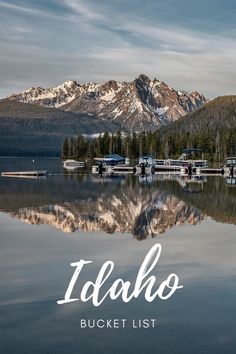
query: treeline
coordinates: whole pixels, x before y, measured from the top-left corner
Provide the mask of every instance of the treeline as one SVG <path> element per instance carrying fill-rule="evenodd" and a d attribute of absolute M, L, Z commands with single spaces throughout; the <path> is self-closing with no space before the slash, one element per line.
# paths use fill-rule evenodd
<path fill-rule="evenodd" d="M 236 128 L 232 129 L 226 129 L 222 132 L 206 132 L 206 131 L 193 135 L 189 133 L 174 132 L 168 131 L 162 132 L 161 130 L 153 132 L 145 132 L 137 134 L 136 133 L 125 135 L 120 134 L 122 133 L 112 134 L 107 133 L 102 134 L 97 138 L 91 139 L 87 139 L 82 135 L 71 139 L 66 138 L 63 145 L 62 156 L 65 158 L 84 159 L 86 158 L 91 159 L 95 157 L 100 157 L 106 154 L 116 153 L 133 159 L 145 154 L 150 154 L 157 158 L 176 158 L 180 156 L 184 148 L 201 148 L 204 153 L 204 157 L 212 161 L 218 162 L 222 162 L 226 156 L 236 156 Z"/>

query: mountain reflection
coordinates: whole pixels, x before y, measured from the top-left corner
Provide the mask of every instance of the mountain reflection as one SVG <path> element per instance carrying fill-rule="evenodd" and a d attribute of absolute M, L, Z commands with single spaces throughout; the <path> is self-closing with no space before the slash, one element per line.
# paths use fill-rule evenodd
<path fill-rule="evenodd" d="M 63 203 L 59 205 L 49 205 L 36 208 L 21 208 L 14 216 L 31 224 L 49 224 L 61 229 L 66 232 L 73 232 L 79 229 L 85 231 L 103 231 L 107 233 L 121 232 L 124 233 L 131 233 L 138 239 L 143 239 L 149 236 L 155 236 L 165 232 L 168 229 L 176 225 L 190 224 L 194 225 L 202 221 L 204 217 L 200 210 L 189 205 L 175 197 L 158 191 L 149 195 L 142 190 L 137 191 L 132 189 L 121 192 L 119 196 L 115 195 L 110 196 L 108 195 L 100 197 L 95 200 L 78 201 Z"/>
<path fill-rule="evenodd" d="M 117 232 L 133 234 L 135 238 L 140 240 L 162 234 L 167 230 L 175 226 L 187 225 L 195 225 L 210 217 L 220 222 L 236 223 L 236 194 L 235 188 L 227 187 L 221 177 L 215 177 L 207 179 L 186 180 L 177 176 L 170 181 L 155 175 L 153 179 L 132 177 L 107 179 L 89 176 L 80 176 L 79 179 L 73 178 L 69 179 L 52 177 L 42 181 L 24 181 L 3 179 L 5 186 L 0 186 L 0 193 L 1 199 L 0 208 L 13 216 L 27 223 L 36 225 L 43 224 L 51 225 L 65 232 L 73 232 L 77 230 L 88 231 L 101 231 L 111 234 Z"/>

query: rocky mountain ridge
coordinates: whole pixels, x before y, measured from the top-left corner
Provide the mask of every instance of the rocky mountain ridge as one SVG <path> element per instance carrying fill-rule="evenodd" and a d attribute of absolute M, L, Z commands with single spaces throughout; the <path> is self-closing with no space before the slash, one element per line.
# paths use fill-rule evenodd
<path fill-rule="evenodd" d="M 77 90 L 80 86 L 74 81 L 68 80 L 63 83 L 55 87 L 49 88 L 35 87 L 31 87 L 31 88 L 16 94 L 12 94 L 11 96 L 7 97 L 7 99 L 18 101 L 24 103 L 39 104 L 37 105 L 48 107 L 58 108 L 69 102 L 75 98 Z"/>
<path fill-rule="evenodd" d="M 197 92 L 188 93 L 184 91 L 177 91 L 162 81 L 156 79 L 151 80 L 146 75 L 142 74 L 137 78 L 130 82 L 119 82 L 112 80 L 101 84 L 93 83 L 86 83 L 81 85 L 74 81 L 66 81 L 62 84 L 52 88 L 46 89 L 40 87 L 29 89 L 18 94 L 11 95 L 6 99 L 27 103 L 31 103 L 43 106 L 63 109 L 65 111 L 82 114 L 86 114 L 95 116 L 100 120 L 114 121 L 124 128 L 139 131 L 147 129 L 153 129 L 177 120 L 189 112 L 193 112 L 204 106 L 207 100 L 203 95 Z"/>

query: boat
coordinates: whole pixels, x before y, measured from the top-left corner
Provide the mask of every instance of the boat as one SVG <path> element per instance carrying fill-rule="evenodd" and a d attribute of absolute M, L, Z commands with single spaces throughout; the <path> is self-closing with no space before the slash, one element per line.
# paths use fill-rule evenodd
<path fill-rule="evenodd" d="M 189 161 L 182 160 L 176 159 L 178 160 L 172 159 L 167 159 L 159 160 L 161 159 L 157 160 L 156 159 L 155 169 L 158 171 L 181 171 L 185 172 L 186 168 L 187 170 L 189 165 L 188 162 Z"/>
<path fill-rule="evenodd" d="M 139 157 L 139 161 L 138 164 L 140 167 L 143 163 L 146 166 L 155 166 L 156 162 L 155 158 L 153 156 L 149 155 L 146 155 Z"/>
<path fill-rule="evenodd" d="M 96 165 L 102 164 L 103 165 L 110 166 L 125 165 L 126 161 L 126 159 L 118 154 L 110 154 L 105 156 L 101 158 L 95 158 L 94 161 Z"/>
<path fill-rule="evenodd" d="M 165 160 L 156 160 L 156 164 L 155 167 L 156 171 L 179 171 L 182 173 L 188 173 L 190 166 L 194 173 L 195 171 L 196 173 L 196 169 L 208 168 L 208 164 L 207 160 L 193 160 L 187 159 L 189 160 L 171 159 L 167 159 Z"/>
<path fill-rule="evenodd" d="M 236 176 L 236 157 L 230 157 L 226 158 L 223 168 L 224 172 L 224 174 L 225 174 L 232 177 L 235 176 Z"/>
<path fill-rule="evenodd" d="M 203 153 L 201 149 L 197 148 L 187 148 L 182 150 L 182 154 L 179 158 L 179 160 L 182 160 L 188 163 L 188 165 L 192 167 L 193 169 L 200 168 L 207 168 L 208 166 L 208 161 L 204 159 Z M 203 158 L 199 159 L 194 159 L 190 157 L 194 154 L 201 154 Z"/>
<path fill-rule="evenodd" d="M 129 159 L 127 159 L 118 154 L 110 154 L 105 156 L 101 158 L 94 158 L 94 163 L 95 163 L 92 167 L 92 173 L 95 174 L 101 174 L 105 173 L 107 174 L 111 174 L 115 171 L 113 171 L 114 168 L 119 166 L 121 167 L 125 167 L 128 162 L 129 164 Z"/>
<path fill-rule="evenodd" d="M 179 171 L 182 173 L 189 173 L 190 168 L 192 172 L 196 172 L 197 168 L 199 170 L 203 168 L 207 168 L 208 166 L 208 161 L 202 158 L 203 159 L 191 159 L 190 156 L 194 153 L 202 153 L 201 149 L 190 148 L 192 149 L 183 149 L 181 156 L 177 159 L 157 159 L 156 162 L 155 167 L 156 171 Z"/>
<path fill-rule="evenodd" d="M 68 159 L 63 162 L 63 167 L 68 170 L 73 170 L 77 168 L 83 168 L 85 165 L 84 161 L 77 161 L 72 159 Z"/>
<path fill-rule="evenodd" d="M 149 155 L 145 155 L 140 157 L 139 156 L 139 161 L 137 166 L 135 167 L 136 169 L 136 173 L 142 175 L 150 174 L 154 174 L 155 172 L 155 166 L 156 162 L 153 156 Z"/>

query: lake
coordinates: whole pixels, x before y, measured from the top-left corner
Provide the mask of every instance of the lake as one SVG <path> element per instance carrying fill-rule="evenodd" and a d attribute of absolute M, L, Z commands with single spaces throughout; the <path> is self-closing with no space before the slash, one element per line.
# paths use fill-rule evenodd
<path fill-rule="evenodd" d="M 235 325 L 236 321 L 236 188 L 234 181 L 220 176 L 186 178 L 182 176 L 157 175 L 144 177 L 132 176 L 92 176 L 88 170 L 78 170 L 71 173 L 63 171 L 60 159 L 0 158 L 0 171 L 39 169 L 46 169 L 50 172 L 47 178 L 29 179 L 0 177 L 0 238 L 1 242 L 0 257 L 1 286 L 0 305 L 0 352 L 11 354 L 54 354 L 103 354 L 133 353 L 140 354 L 151 352 L 165 354 L 209 354 L 236 353 Z M 94 281 L 100 268 L 106 260 L 112 260 L 116 267 L 106 283 L 108 288 L 117 277 L 134 282 L 139 268 L 146 254 L 155 243 L 161 243 L 162 251 L 157 267 L 153 271 L 159 283 L 171 273 L 176 273 L 184 287 L 166 301 L 157 298 L 152 302 L 147 302 L 143 294 L 128 303 L 106 299 L 101 306 L 95 308 L 90 301 L 86 302 L 77 301 L 59 306 L 56 301 L 63 298 L 73 271 L 70 263 L 83 259 L 94 261 L 82 271 L 74 290 L 78 295 L 78 289 L 88 280 Z M 127 319 L 126 328 L 81 328 L 81 319 Z M 132 320 L 157 319 L 157 326 L 153 328 L 132 328 Z"/>

